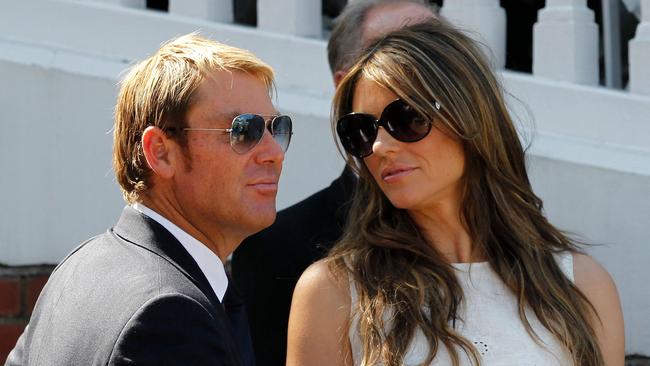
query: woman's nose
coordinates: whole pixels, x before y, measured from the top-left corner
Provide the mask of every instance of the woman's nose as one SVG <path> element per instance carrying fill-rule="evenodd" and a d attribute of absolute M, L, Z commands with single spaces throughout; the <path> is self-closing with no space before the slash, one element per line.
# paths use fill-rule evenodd
<path fill-rule="evenodd" d="M 378 128 L 377 136 L 372 146 L 373 154 L 381 155 L 385 155 L 396 152 L 401 142 L 397 140 L 388 133 L 382 126 Z"/>

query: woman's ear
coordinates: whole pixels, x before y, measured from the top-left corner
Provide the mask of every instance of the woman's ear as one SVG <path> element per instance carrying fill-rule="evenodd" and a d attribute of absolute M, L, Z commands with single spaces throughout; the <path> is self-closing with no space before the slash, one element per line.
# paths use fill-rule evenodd
<path fill-rule="evenodd" d="M 345 70 L 338 70 L 335 72 L 333 77 L 334 81 L 335 87 L 339 87 L 338 86 L 343 79 L 345 75 L 346 75 L 348 70 L 347 69 Z"/>
<path fill-rule="evenodd" d="M 150 126 L 143 131 L 141 142 L 144 155 L 148 165 L 155 175 L 165 178 L 170 178 L 174 175 L 175 165 L 174 152 L 178 147 L 167 135 L 161 128 Z"/>

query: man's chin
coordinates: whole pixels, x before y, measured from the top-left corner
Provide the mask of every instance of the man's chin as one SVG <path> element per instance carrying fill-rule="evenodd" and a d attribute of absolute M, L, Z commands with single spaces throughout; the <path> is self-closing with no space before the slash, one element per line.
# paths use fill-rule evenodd
<path fill-rule="evenodd" d="M 273 209 L 266 212 L 257 212 L 257 218 L 255 221 L 255 226 L 253 229 L 256 233 L 265 229 L 272 225 L 275 221 L 277 214 L 274 206 Z"/>

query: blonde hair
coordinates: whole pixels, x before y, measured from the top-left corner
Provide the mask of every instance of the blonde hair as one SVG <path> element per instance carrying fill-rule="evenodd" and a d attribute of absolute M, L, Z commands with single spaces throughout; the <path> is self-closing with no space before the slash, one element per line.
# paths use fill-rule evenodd
<path fill-rule="evenodd" d="M 527 307 L 568 351 L 574 364 L 599 366 L 604 364 L 590 320 L 595 313 L 593 307 L 579 289 L 565 276 L 553 257 L 555 253 L 580 251 L 578 246 L 544 218 L 542 200 L 533 193 L 526 171 L 525 154 L 504 101 L 501 87 L 476 44 L 464 34 L 441 20 L 432 20 L 393 32 L 371 45 L 342 81 L 335 94 L 333 107 L 334 121 L 352 111 L 354 91 L 359 80 L 367 78 L 390 90 L 429 119 L 457 137 L 463 145 L 466 164 L 462 180 L 461 217 L 472 239 L 473 250 L 485 257 L 494 271 L 517 298 L 520 320 L 536 342 L 540 342 L 530 323 Z M 423 332 L 429 345 L 429 353 L 425 365 L 432 362 L 441 344 L 448 348 L 454 365 L 459 365 L 459 352 L 465 352 L 476 365 L 481 360 L 474 346 L 453 327 L 463 298 L 463 292 L 452 267 L 427 239 L 406 211 L 393 206 L 373 179 L 363 161 L 348 155 L 347 160 L 360 176 L 344 236 L 329 255 L 330 269 L 354 279 L 358 294 L 359 331 L 364 353 L 361 365 L 373 365 L 380 360 L 387 366 L 400 365 L 417 327 Z M 383 319 L 387 311 L 393 314 L 389 325 Z M 442 105 L 441 111 L 434 107 L 434 100 Z"/>
<path fill-rule="evenodd" d="M 149 126 L 159 127 L 164 130 L 171 127 L 181 128 L 186 126 L 185 114 L 194 101 L 196 92 L 205 79 L 212 77 L 216 71 L 240 71 L 253 75 L 261 80 L 271 93 L 274 79 L 273 69 L 248 51 L 230 46 L 202 37 L 195 33 L 190 33 L 167 42 L 153 55 L 135 65 L 126 75 L 122 81 L 115 109 L 113 160 L 113 167 L 125 200 L 131 203 L 141 200 L 141 195 L 151 187 L 151 171 L 144 157 L 141 144 L 142 133 Z M 179 143 L 185 144 L 184 135 L 178 134 Z"/>

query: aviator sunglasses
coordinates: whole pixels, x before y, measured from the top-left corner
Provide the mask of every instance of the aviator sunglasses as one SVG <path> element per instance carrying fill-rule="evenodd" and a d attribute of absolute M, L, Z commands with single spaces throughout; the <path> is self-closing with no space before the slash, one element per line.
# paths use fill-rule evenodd
<path fill-rule="evenodd" d="M 251 114 L 249 113 L 236 116 L 232 121 L 231 128 L 180 128 L 183 131 L 220 131 L 230 134 L 230 146 L 237 154 L 244 154 L 254 148 L 261 140 L 263 136 L 265 128 L 270 132 L 274 139 L 281 147 L 283 152 L 287 151 L 292 135 L 292 121 L 290 117 L 285 115 L 267 115 Z M 166 130 L 173 131 L 179 129 L 171 127 Z"/>
<path fill-rule="evenodd" d="M 433 123 L 423 116 L 407 103 L 400 99 L 396 99 L 384 108 L 379 119 L 375 119 L 372 115 L 361 113 L 350 113 L 340 118 L 336 125 L 336 130 L 342 145 L 348 153 L 358 158 L 363 158 L 372 154 L 372 146 L 377 136 L 379 126 L 383 127 L 392 137 L 401 142 L 416 142 L 427 136 L 431 129 Z M 435 109 L 440 110 L 439 102 L 434 102 Z"/>

